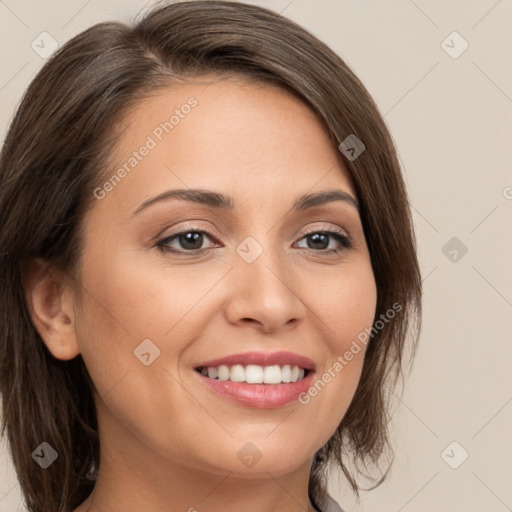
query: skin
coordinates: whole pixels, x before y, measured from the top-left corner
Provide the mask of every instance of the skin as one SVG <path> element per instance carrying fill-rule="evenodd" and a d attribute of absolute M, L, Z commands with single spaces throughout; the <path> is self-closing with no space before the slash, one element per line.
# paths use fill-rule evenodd
<path fill-rule="evenodd" d="M 199 104 L 101 200 L 95 200 L 83 220 L 86 229 L 83 250 L 74 281 L 65 274 L 50 273 L 42 261 L 35 261 L 29 275 L 28 295 L 34 322 L 50 352 L 63 361 L 81 354 L 94 383 L 101 443 L 101 468 L 93 494 L 74 511 L 151 511 L 248 512 L 313 510 L 306 491 L 313 454 L 326 443 L 346 413 L 360 379 L 365 347 L 306 405 L 296 402 L 274 409 L 257 409 L 232 402 L 212 392 L 194 376 L 193 366 L 201 361 L 252 350 L 265 351 L 287 350 L 314 360 L 318 378 L 347 350 L 360 332 L 372 325 L 376 304 L 376 286 L 358 210 L 346 201 L 333 201 L 299 212 L 291 212 L 292 203 L 302 194 L 337 189 L 357 199 L 353 183 L 341 157 L 312 111 L 303 103 L 283 90 L 226 76 L 206 86 L 208 79 L 166 89 L 137 104 L 122 121 L 127 129 L 112 155 L 112 173 L 144 143 L 150 133 L 193 95 Z M 233 196 L 235 209 L 227 211 L 175 199 L 157 203 L 132 216 L 142 202 L 175 188 L 202 188 Z M 154 243 L 182 229 L 209 231 L 198 245 L 206 251 L 197 256 L 176 238 L 168 244 L 178 252 L 162 252 Z M 323 246 L 313 244 L 305 231 L 316 233 L 337 228 L 351 238 L 354 247 L 346 250 L 330 235 Z M 160 356 L 147 367 L 134 356 L 134 349 L 146 338 L 160 349 Z M 263 253 L 249 265 L 235 249 L 249 235 L 263 247 Z M 256 447 L 262 458 L 251 468 L 242 464 L 236 453 L 249 441 Z"/>

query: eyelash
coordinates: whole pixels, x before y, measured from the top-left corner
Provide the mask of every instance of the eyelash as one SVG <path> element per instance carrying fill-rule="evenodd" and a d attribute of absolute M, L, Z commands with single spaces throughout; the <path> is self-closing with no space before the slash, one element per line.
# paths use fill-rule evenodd
<path fill-rule="evenodd" d="M 173 233 L 158 241 L 155 245 L 163 252 L 166 253 L 180 254 L 199 255 L 204 253 L 210 249 L 180 250 L 171 249 L 167 244 L 177 238 L 181 235 L 191 233 L 195 233 L 206 234 L 212 241 L 216 242 L 216 238 L 207 231 L 193 228 L 189 228 Z M 352 240 L 344 233 L 340 231 L 331 229 L 325 230 L 320 230 L 316 229 L 305 233 L 299 240 L 301 240 L 315 234 L 323 234 L 328 235 L 335 239 L 341 247 L 340 249 L 324 249 L 318 250 L 307 248 L 304 248 L 308 250 L 317 253 L 340 253 L 353 247 Z"/>

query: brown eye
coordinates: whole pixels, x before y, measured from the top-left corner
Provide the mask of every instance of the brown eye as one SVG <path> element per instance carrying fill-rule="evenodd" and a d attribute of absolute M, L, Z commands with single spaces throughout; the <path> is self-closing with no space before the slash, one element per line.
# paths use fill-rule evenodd
<path fill-rule="evenodd" d="M 330 251 L 338 252 L 344 249 L 348 249 L 352 247 L 351 240 L 344 234 L 340 232 L 327 230 L 328 231 L 320 231 L 309 233 L 300 240 L 307 239 L 307 248 L 317 251 Z M 328 247 L 334 239 L 334 246 Z"/>
<path fill-rule="evenodd" d="M 161 240 L 156 244 L 161 250 L 171 252 L 201 252 L 205 249 L 202 248 L 205 238 L 213 239 L 213 237 L 203 230 L 184 230 L 186 231 L 181 231 L 168 236 Z M 176 243 L 180 247 L 176 248 Z M 174 246 L 170 245 L 174 242 Z"/>
<path fill-rule="evenodd" d="M 201 253 L 207 250 L 203 246 L 205 239 L 215 240 L 214 236 L 203 230 L 197 230 L 189 229 L 177 232 L 165 237 L 156 244 L 161 251 L 176 253 Z M 349 249 L 353 246 L 350 238 L 342 232 L 331 230 L 325 230 L 308 233 L 300 240 L 307 240 L 307 249 L 311 249 L 315 252 L 339 252 L 345 249 Z"/>

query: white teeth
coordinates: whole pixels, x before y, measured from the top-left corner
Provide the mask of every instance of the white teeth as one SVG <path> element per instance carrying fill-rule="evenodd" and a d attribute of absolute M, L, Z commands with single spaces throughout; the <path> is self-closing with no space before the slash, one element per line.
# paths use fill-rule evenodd
<path fill-rule="evenodd" d="M 222 365 L 218 367 L 218 379 L 222 381 L 225 381 L 229 379 L 230 375 L 230 371 L 227 365 Z"/>
<path fill-rule="evenodd" d="M 281 370 L 281 378 L 283 382 L 287 383 L 291 382 L 291 369 L 290 365 L 285 365 Z"/>
<path fill-rule="evenodd" d="M 244 369 L 242 365 L 235 365 L 231 367 L 230 376 L 230 380 L 234 382 L 241 382 L 245 381 L 245 374 Z"/>
<path fill-rule="evenodd" d="M 282 366 L 276 365 L 269 366 L 249 365 L 245 366 L 237 364 L 232 366 L 222 365 L 215 367 L 201 368 L 202 375 L 222 381 L 242 382 L 246 382 L 250 384 L 269 384 L 292 383 L 304 378 L 305 374 L 305 370 L 296 366 L 286 365 Z"/>
<path fill-rule="evenodd" d="M 209 378 L 213 378 L 214 379 L 218 377 L 218 368 L 214 367 L 209 367 L 207 370 L 207 374 Z"/>
<path fill-rule="evenodd" d="M 264 374 L 263 367 L 255 365 L 248 365 L 245 369 L 245 381 L 252 384 L 259 383 L 263 383 L 263 376 Z"/>
<path fill-rule="evenodd" d="M 279 384 L 281 381 L 281 368 L 277 365 L 272 366 L 264 367 L 263 382 L 269 384 Z"/>

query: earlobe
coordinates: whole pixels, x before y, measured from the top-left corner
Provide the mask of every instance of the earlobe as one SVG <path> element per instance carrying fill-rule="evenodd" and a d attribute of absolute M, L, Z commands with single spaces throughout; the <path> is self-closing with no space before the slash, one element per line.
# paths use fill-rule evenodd
<path fill-rule="evenodd" d="M 31 261 L 27 266 L 24 273 L 24 288 L 27 305 L 34 325 L 48 349 L 56 359 L 68 360 L 77 356 L 80 352 L 75 327 L 72 294 L 63 273 L 51 268 L 50 263 L 38 258 Z"/>

